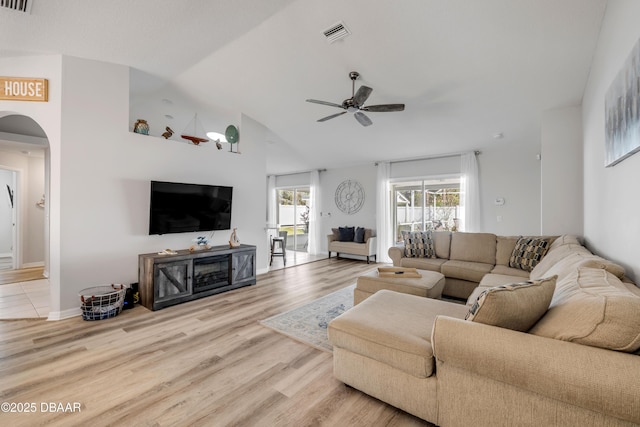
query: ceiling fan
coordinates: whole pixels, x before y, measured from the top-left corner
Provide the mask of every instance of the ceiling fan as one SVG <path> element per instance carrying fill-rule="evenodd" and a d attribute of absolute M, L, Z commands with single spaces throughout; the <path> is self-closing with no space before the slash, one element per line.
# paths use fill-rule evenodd
<path fill-rule="evenodd" d="M 372 112 L 387 112 L 404 111 L 405 104 L 388 104 L 365 106 L 363 105 L 370 95 L 373 89 L 367 86 L 361 86 L 355 93 L 355 81 L 359 76 L 359 72 L 353 71 L 348 74 L 352 82 L 352 97 L 344 100 L 341 104 L 312 99 L 305 100 L 308 102 L 331 106 L 346 110 L 317 120 L 319 122 L 323 122 L 339 116 L 349 112 L 353 112 L 356 119 L 362 126 L 370 126 L 372 122 L 367 115 L 364 114 L 363 111 Z"/>

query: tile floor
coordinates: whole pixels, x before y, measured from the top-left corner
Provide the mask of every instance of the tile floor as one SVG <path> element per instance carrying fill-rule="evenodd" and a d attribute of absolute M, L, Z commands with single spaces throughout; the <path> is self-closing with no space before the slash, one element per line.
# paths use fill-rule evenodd
<path fill-rule="evenodd" d="M 49 311 L 49 283 L 47 279 L 37 280 L 0 285 L 0 319 L 40 318 L 44 318 L 48 317 Z"/>

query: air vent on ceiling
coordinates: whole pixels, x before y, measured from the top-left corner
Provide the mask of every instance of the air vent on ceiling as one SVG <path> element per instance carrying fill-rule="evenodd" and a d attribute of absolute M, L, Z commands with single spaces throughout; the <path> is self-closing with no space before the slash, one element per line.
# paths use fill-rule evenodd
<path fill-rule="evenodd" d="M 339 22 L 324 30 L 323 33 L 329 43 L 332 43 L 347 36 L 351 34 L 351 33 L 346 27 L 343 22 Z"/>
<path fill-rule="evenodd" d="M 30 0 L 0 0 L 0 8 L 6 9 L 18 12 L 21 12 L 29 14 L 31 13 L 32 1 Z"/>

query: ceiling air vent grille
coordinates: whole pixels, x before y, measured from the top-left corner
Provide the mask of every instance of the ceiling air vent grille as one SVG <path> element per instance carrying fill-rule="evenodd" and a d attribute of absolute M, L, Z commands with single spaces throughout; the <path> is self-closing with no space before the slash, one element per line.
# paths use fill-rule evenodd
<path fill-rule="evenodd" d="M 0 0 L 0 8 L 30 14 L 31 12 L 32 0 Z"/>
<path fill-rule="evenodd" d="M 351 33 L 342 22 L 338 22 L 330 27 L 323 31 L 323 33 L 329 43 L 332 43 L 347 36 L 351 34 Z"/>

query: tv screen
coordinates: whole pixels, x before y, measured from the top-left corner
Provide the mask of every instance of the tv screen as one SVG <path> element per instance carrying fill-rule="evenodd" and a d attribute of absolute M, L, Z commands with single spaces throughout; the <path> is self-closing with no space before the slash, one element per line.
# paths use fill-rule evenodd
<path fill-rule="evenodd" d="M 219 230 L 227 230 L 231 228 L 232 187 L 222 186 L 151 181 L 150 213 L 149 234 L 161 234 Z"/>

